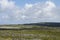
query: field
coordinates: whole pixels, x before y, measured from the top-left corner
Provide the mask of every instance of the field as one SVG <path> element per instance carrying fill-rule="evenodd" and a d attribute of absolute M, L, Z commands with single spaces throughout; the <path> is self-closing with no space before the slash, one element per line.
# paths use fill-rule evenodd
<path fill-rule="evenodd" d="M 0 30 L 0 40 L 60 40 L 60 27 L 42 27 L 42 26 L 29 26 L 29 27 L 27 26 L 26 28 L 24 28 L 25 26 L 20 28 L 22 28 L 22 30 L 19 29 L 17 30 L 17 29 L 16 30 Z M 17 26 L 20 27 L 20 26 Z M 27 28 L 28 27 L 28 28 Z"/>

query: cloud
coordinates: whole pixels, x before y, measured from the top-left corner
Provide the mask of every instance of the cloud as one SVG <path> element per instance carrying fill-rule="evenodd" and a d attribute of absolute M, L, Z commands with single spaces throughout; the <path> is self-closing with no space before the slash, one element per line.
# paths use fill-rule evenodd
<path fill-rule="evenodd" d="M 60 21 L 59 16 L 60 18 L 59 14 L 60 16 L 59 12 L 60 14 L 60 9 L 52 2 L 51 1 L 47 1 L 43 3 L 39 2 L 34 4 L 29 4 L 27 3 L 23 6 L 25 7 L 19 8 L 21 7 L 17 6 L 15 2 L 11 0 L 10 1 L 8 0 L 0 0 L 0 22 L 2 23 L 3 20 L 3 23 L 24 23 L 37 22 L 50 21 L 48 22 L 53 21 Z"/>
<path fill-rule="evenodd" d="M 6 0 L 0 0 L 0 4 L 2 9 L 10 8 L 8 9 L 13 8 L 15 7 L 15 2 Z"/>
<path fill-rule="evenodd" d="M 26 9 L 32 8 L 33 5 L 31 4 L 26 3 L 25 6 Z"/>

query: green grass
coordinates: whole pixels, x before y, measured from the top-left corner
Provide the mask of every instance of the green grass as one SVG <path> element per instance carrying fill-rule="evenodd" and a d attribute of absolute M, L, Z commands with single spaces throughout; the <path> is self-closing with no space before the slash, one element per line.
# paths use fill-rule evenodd
<path fill-rule="evenodd" d="M 60 40 L 60 29 L 55 27 L 53 28 L 52 26 L 51 28 L 49 27 L 44 28 L 46 27 L 40 27 L 41 30 L 0 30 L 0 40 Z M 36 26 L 37 27 L 32 27 L 34 28 L 38 27 Z M 44 29 L 41 29 L 42 28 Z M 46 30 L 46 28 L 47 28 L 47 29 Z M 54 28 L 55 28 L 55 29 L 54 30 Z"/>

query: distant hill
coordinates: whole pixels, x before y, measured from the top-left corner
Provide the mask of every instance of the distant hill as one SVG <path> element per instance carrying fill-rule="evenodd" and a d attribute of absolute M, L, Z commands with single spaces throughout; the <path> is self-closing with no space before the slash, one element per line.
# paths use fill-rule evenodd
<path fill-rule="evenodd" d="M 45 26 L 50 27 L 55 27 L 59 28 L 60 27 L 60 23 L 56 22 L 42 22 L 38 23 L 33 23 L 21 24 L 14 24 L 4 25 L 0 25 L 0 30 L 17 30 L 15 29 L 24 30 L 37 30 L 42 29 L 46 29 Z M 45 28 L 40 28 L 43 26 Z M 47 29 L 48 29 L 48 28 L 47 27 Z"/>
<path fill-rule="evenodd" d="M 60 27 L 60 23 L 58 22 L 41 22 L 39 23 L 35 23 L 23 24 L 26 25 L 32 25 L 43 26 L 48 26 L 51 27 L 49 26 L 54 27 Z"/>
<path fill-rule="evenodd" d="M 60 22 L 40 22 L 38 23 L 32 23 L 20 24 L 12 24 L 0 25 L 1 27 L 6 26 L 15 26 L 13 27 L 18 26 L 24 25 L 23 26 L 27 25 L 31 25 L 42 26 L 54 27 L 60 27 Z"/>

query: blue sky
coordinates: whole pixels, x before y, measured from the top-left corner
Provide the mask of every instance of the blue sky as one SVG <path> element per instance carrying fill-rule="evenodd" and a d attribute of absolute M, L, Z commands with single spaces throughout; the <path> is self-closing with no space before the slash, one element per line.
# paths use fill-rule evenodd
<path fill-rule="evenodd" d="M 32 3 L 33 4 L 39 2 L 44 2 L 49 0 L 12 0 L 15 1 L 18 6 L 24 6 L 26 2 L 27 3 Z M 60 6 L 60 0 L 50 0 L 53 2 L 57 5 Z"/>
<path fill-rule="evenodd" d="M 0 24 L 18 24 L 27 23 L 40 22 L 60 22 L 60 0 L 0 0 Z"/>

